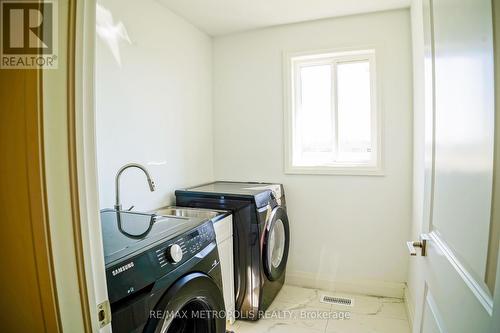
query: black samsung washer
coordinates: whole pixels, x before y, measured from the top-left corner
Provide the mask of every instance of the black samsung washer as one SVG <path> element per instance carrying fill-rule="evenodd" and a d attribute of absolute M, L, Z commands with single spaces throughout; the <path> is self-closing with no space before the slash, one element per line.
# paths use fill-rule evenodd
<path fill-rule="evenodd" d="M 289 246 L 289 228 L 284 191 L 282 184 L 226 182 L 219 181 L 183 190 L 176 190 L 176 205 L 181 206 L 229 210 L 233 213 L 234 255 L 236 307 L 238 317 L 244 319 L 257 320 L 269 306 L 272 302 L 284 283 Z"/>
<path fill-rule="evenodd" d="M 222 293 L 222 281 L 214 229 L 211 221 L 181 218 L 157 217 L 153 218 L 149 215 L 129 212 L 118 213 L 113 210 L 102 210 L 101 217 L 109 301 L 111 305 L 113 332 L 206 333 L 225 333 L 224 303 Z"/>

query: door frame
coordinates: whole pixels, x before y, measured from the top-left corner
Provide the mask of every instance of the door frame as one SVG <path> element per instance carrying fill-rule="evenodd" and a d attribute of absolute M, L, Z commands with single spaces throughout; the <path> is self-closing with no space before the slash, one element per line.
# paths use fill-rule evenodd
<path fill-rule="evenodd" d="M 94 99 L 95 29 L 96 0 L 70 0 L 70 6 L 68 44 L 68 144 L 70 167 L 70 187 L 75 246 L 80 290 L 82 299 L 82 309 L 85 327 L 87 332 L 111 332 L 111 316 L 108 299 L 102 238 L 100 223 L 97 171 L 95 120 L 95 103 Z"/>
<path fill-rule="evenodd" d="M 491 231 L 492 233 L 496 233 L 496 240 L 490 238 L 490 242 L 497 242 L 497 249 L 498 253 L 497 257 L 495 287 L 493 299 L 496 306 L 493 309 L 493 324 L 492 331 L 500 332 L 500 172 L 498 171 L 500 167 L 500 0 L 492 0 L 493 20 L 494 54 L 495 78 L 495 135 L 494 162 L 496 173 L 494 170 L 494 182 L 492 206 L 492 221 L 493 225 Z"/>

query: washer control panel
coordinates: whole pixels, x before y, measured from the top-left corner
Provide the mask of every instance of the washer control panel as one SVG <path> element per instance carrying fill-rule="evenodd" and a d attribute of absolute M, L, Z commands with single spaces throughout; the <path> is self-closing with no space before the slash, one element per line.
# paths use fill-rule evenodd
<path fill-rule="evenodd" d="M 173 264 L 177 263 L 181 261 L 183 257 L 183 251 L 181 247 L 177 244 L 176 245 L 175 243 L 169 246 L 168 245 L 165 255 L 168 261 Z"/>
<path fill-rule="evenodd" d="M 213 225 L 211 221 L 204 221 L 183 233 L 143 250 L 134 255 L 124 259 L 106 269 L 106 277 L 108 284 L 108 297 L 111 303 L 135 293 L 154 282 L 160 277 L 176 269 L 181 265 L 201 252 L 206 249 L 208 245 L 215 242 L 215 233 Z"/>
<path fill-rule="evenodd" d="M 215 232 L 212 223 L 208 221 L 197 228 L 182 236 L 161 245 L 155 249 L 156 256 L 160 267 L 164 267 L 174 265 L 179 265 L 194 256 L 209 244 L 215 240 Z"/>

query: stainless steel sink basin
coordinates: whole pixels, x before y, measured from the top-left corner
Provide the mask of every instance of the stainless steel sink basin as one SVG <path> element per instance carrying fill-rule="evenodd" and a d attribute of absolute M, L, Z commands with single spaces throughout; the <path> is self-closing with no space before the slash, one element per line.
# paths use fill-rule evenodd
<path fill-rule="evenodd" d="M 219 212 L 210 210 L 202 209 L 198 209 L 182 207 L 178 207 L 172 206 L 174 207 L 168 207 L 157 210 L 155 214 L 163 216 L 185 217 L 188 218 L 196 218 L 211 219 L 215 217 L 221 213 Z"/>

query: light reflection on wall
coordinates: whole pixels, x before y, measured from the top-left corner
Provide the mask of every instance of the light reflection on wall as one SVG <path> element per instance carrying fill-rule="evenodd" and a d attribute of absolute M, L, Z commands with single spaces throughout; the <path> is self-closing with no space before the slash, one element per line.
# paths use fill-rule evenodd
<path fill-rule="evenodd" d="M 126 29 L 123 23 L 120 21 L 115 24 L 112 13 L 101 5 L 96 3 L 96 30 L 97 34 L 105 43 L 109 48 L 112 53 L 114 58 L 119 66 L 121 67 L 120 42 L 124 41 L 130 44 L 133 44 L 129 37 Z"/>

